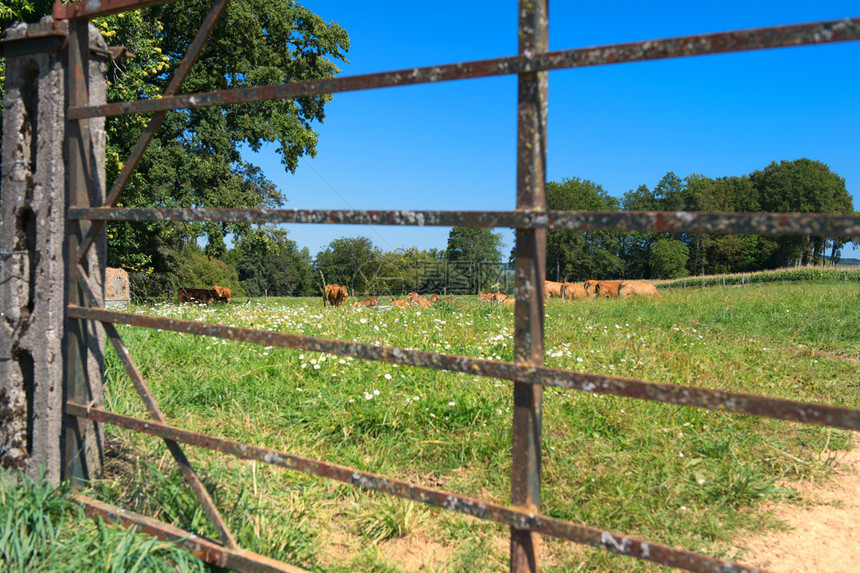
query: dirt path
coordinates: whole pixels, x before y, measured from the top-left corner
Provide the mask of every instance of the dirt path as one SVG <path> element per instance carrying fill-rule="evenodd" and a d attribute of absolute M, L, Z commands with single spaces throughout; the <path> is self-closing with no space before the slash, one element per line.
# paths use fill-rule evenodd
<path fill-rule="evenodd" d="M 748 549 L 741 561 L 746 564 L 765 568 L 775 572 L 817 572 L 850 573 L 860 572 L 860 432 L 854 438 L 854 448 L 849 452 L 840 452 L 836 458 L 836 470 L 834 476 L 822 485 L 802 484 L 789 484 L 801 493 L 804 505 L 781 506 L 775 509 L 775 515 L 789 526 L 789 531 L 769 533 L 765 536 L 753 538 L 742 545 Z"/>

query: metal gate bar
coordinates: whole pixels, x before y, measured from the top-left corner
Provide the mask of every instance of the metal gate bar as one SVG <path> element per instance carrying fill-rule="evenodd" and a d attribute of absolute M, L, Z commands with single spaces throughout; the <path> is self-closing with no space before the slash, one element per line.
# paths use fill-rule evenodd
<path fill-rule="evenodd" d="M 742 212 L 737 213 L 632 211 L 578 211 L 540 210 L 496 211 L 384 210 L 246 209 L 214 208 L 89 208 L 73 207 L 68 210 L 69 219 L 121 221 L 213 221 L 259 223 L 330 224 L 414 226 L 456 226 L 534 229 L 555 229 L 674 232 L 720 234 L 749 234 L 811 236 L 860 235 L 860 214 L 772 213 Z"/>
<path fill-rule="evenodd" d="M 348 467 L 181 429 L 168 425 L 117 414 L 67 401 L 66 409 L 72 415 L 195 446 L 249 460 L 253 460 L 377 491 L 509 526 L 517 530 L 548 535 L 630 556 L 692 571 L 711 571 L 725 573 L 761 570 L 732 562 L 639 539 L 546 516 L 527 509 L 506 506 L 472 498 L 447 491 L 430 488 Z"/>
<path fill-rule="evenodd" d="M 696 407 L 717 411 L 752 415 L 860 431 L 860 410 L 830 405 L 794 401 L 715 389 L 685 386 L 559 369 L 392 347 L 222 325 L 187 320 L 126 313 L 96 308 L 69 306 L 67 312 L 70 317 L 185 333 L 251 343 L 324 353 L 445 371 L 458 372 L 526 383 Z"/>
<path fill-rule="evenodd" d="M 241 88 L 153 99 L 68 108 L 68 117 L 72 119 L 87 117 L 112 116 L 241 103 L 380 88 L 517 74 L 704 55 L 860 40 L 860 18 L 848 18 L 842 20 L 745 30 L 558 51 L 409 69 L 396 71 L 246 88 Z"/>
<path fill-rule="evenodd" d="M 203 561 L 221 567 L 236 570 L 253 572 L 308 573 L 304 570 L 241 548 L 226 548 L 209 539 L 171 525 L 76 493 L 71 497 L 83 505 L 88 516 L 94 519 L 101 517 L 106 523 L 118 523 L 124 527 L 137 527 L 140 531 L 162 540 L 178 544 Z"/>
<path fill-rule="evenodd" d="M 541 367 L 544 363 L 544 289 L 546 246 L 546 228 L 517 228 L 516 233 L 516 259 L 515 278 L 516 302 L 514 322 L 514 363 L 521 368 Z M 546 211 L 545 181 L 548 71 L 531 71 L 518 75 L 516 198 L 517 209 Z M 518 378 L 513 383 L 512 452 L 511 479 L 511 505 L 528 512 L 538 513 L 540 505 L 543 385 L 528 383 Z M 518 51 L 522 55 L 545 52 L 548 48 L 548 0 L 534 0 L 520 4 Z M 538 538 L 534 531 L 512 525 L 510 537 L 510 567 L 512 571 L 536 573 L 538 569 Z"/>
<path fill-rule="evenodd" d="M 183 478 L 189 486 L 203 508 L 205 514 L 217 532 L 222 542 L 227 548 L 234 549 L 238 547 L 234 537 L 219 512 L 214 502 L 179 445 L 169 440 L 165 440 L 165 446 L 180 468 Z M 104 329 L 141 400 L 152 418 L 161 423 L 165 423 L 166 419 L 160 410 L 143 377 L 136 367 L 116 328 L 112 323 L 102 322 Z M 81 264 L 77 264 L 77 277 L 81 291 L 91 305 L 96 306 L 97 300 L 88 277 Z"/>

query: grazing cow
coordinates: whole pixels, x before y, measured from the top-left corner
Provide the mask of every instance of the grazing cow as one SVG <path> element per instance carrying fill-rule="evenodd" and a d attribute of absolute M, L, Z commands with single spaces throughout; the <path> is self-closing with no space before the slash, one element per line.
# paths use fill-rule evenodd
<path fill-rule="evenodd" d="M 585 282 L 585 290 L 588 296 L 593 297 L 599 296 L 606 297 L 618 297 L 618 292 L 619 282 L 590 280 Z"/>
<path fill-rule="evenodd" d="M 212 302 L 216 294 L 210 289 L 200 289 L 183 287 L 178 290 L 178 298 L 180 303 L 189 303 L 193 302 L 199 304 L 208 304 Z"/>
<path fill-rule="evenodd" d="M 440 297 L 436 293 L 432 294 L 429 300 L 431 304 L 436 304 L 440 299 Z"/>
<path fill-rule="evenodd" d="M 620 283 L 619 290 L 619 297 L 638 296 L 652 296 L 659 297 L 663 296 L 658 291 L 655 285 L 650 283 L 634 281 L 625 281 Z"/>
<path fill-rule="evenodd" d="M 618 297 L 619 293 L 618 293 L 621 282 L 605 281 L 598 281 L 596 288 L 597 296 L 604 297 Z"/>
<path fill-rule="evenodd" d="M 562 290 L 564 283 L 557 282 L 551 281 L 545 281 L 544 289 L 545 295 L 545 299 L 548 299 L 552 297 L 563 298 L 563 294 Z"/>
<path fill-rule="evenodd" d="M 323 299 L 324 307 L 327 301 L 334 307 L 340 307 L 348 296 L 347 287 L 334 283 L 325 285 L 325 289 Z"/>
<path fill-rule="evenodd" d="M 409 308 L 411 304 L 410 300 L 404 299 L 392 299 L 392 305 L 396 307 L 405 308 Z"/>
<path fill-rule="evenodd" d="M 227 288 L 216 285 L 211 286 L 211 290 L 214 294 L 214 300 L 228 304 L 230 304 L 231 295 L 231 291 Z"/>
<path fill-rule="evenodd" d="M 480 293 L 479 291 L 478 295 L 479 301 L 484 302 L 493 302 L 500 303 L 504 302 L 508 298 L 508 294 L 498 292 L 494 293 Z"/>
<path fill-rule="evenodd" d="M 577 283 L 563 282 L 562 297 L 564 299 L 573 299 L 584 298 L 587 296 L 586 291 L 584 286 Z"/>
<path fill-rule="evenodd" d="M 364 306 L 365 307 L 374 307 L 378 305 L 378 298 L 373 296 L 370 298 L 352 303 L 352 307 Z"/>

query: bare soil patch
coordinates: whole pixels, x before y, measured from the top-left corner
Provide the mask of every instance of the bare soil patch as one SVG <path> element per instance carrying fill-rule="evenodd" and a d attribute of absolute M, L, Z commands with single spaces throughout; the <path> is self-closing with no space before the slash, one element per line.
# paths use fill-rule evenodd
<path fill-rule="evenodd" d="M 814 484 L 806 482 L 783 484 L 798 491 L 801 496 L 801 505 L 777 506 L 772 508 L 775 516 L 786 525 L 787 531 L 770 533 L 750 539 L 742 545 L 746 550 L 741 560 L 745 564 L 757 566 L 776 572 L 813 572 L 851 573 L 860 571 L 857 552 L 860 547 L 860 448 L 856 447 L 860 442 L 860 432 L 854 435 L 854 447 L 851 451 L 835 453 L 834 474 L 823 484 Z"/>

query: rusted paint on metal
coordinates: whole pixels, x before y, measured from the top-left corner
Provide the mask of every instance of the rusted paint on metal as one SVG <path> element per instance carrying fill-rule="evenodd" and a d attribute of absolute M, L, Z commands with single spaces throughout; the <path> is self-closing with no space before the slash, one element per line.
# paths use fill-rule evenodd
<path fill-rule="evenodd" d="M 89 206 L 88 184 L 92 179 L 89 172 L 92 158 L 91 134 L 89 128 L 89 119 L 66 122 L 65 151 L 68 157 L 67 189 L 66 206 L 73 204 Z M 66 375 L 63 384 L 64 395 L 79 402 L 88 402 L 91 398 L 86 370 L 87 356 L 87 332 L 83 321 L 66 315 L 64 322 L 63 349 Z M 75 487 L 84 487 L 91 478 L 86 456 L 87 434 L 98 430 L 80 423 L 80 419 L 73 418 L 64 412 L 62 423 L 64 441 L 61 478 L 72 482 Z M 88 49 L 89 35 L 88 22 L 78 22 L 69 26 L 67 75 L 68 97 L 71 104 L 86 104 L 89 100 L 89 86 L 88 82 L 89 56 Z M 83 294 L 77 280 L 77 260 L 72 257 L 77 253 L 80 237 L 92 223 L 83 225 L 79 222 L 69 221 L 63 238 L 66 255 L 65 281 L 68 301 L 73 304 L 83 304 Z"/>
<path fill-rule="evenodd" d="M 516 211 L 364 210 L 323 210 L 301 209 L 290 210 L 203 208 L 190 209 L 156 208 L 70 208 L 68 215 L 70 219 L 145 221 L 159 220 L 182 221 L 209 221 L 265 223 L 336 224 L 411 226 L 455 226 L 533 229 L 555 229 L 633 231 L 811 236 L 860 235 L 860 214 L 782 213 L 735 213 L 628 211 L 616 212 L 594 211 L 546 211 L 525 209 Z"/>
<path fill-rule="evenodd" d="M 210 522 L 217 532 L 223 544 L 230 548 L 238 547 L 235 539 L 208 492 L 186 456 L 177 443 L 165 440 L 166 447 L 179 466 L 184 479 L 195 494 Z M 118 332 L 113 323 L 102 323 L 106 333 L 145 407 L 152 418 L 161 423 L 167 422 L 144 379 L 134 363 Z M 81 264 L 76 264 L 77 271 L 76 276 L 84 295 L 91 305 L 97 302 L 90 281 Z"/>
<path fill-rule="evenodd" d="M 174 0 L 81 0 L 77 2 L 64 4 L 60 0 L 56 0 L 53 9 L 52 15 L 55 20 L 78 19 L 90 19 L 122 12 L 132 11 L 148 7 L 167 3 Z"/>
<path fill-rule="evenodd" d="M 73 499 L 84 506 L 86 514 L 93 519 L 101 517 L 107 524 L 116 524 L 127 528 L 134 527 L 146 534 L 181 546 L 206 563 L 233 570 L 264 573 L 307 573 L 307 571 L 246 550 L 226 548 L 209 539 L 166 523 L 81 495 L 74 495 Z"/>
<path fill-rule="evenodd" d="M 429 352 L 299 335 L 154 316 L 142 315 L 69 305 L 66 310 L 69 317 L 222 338 L 238 341 L 333 354 L 390 363 L 457 372 L 540 385 L 703 408 L 711 410 L 753 415 L 856 430 L 860 430 L 860 410 L 822 404 L 793 401 L 719 390 L 652 382 L 611 376 Z"/>
<path fill-rule="evenodd" d="M 210 10 L 170 81 L 164 92 L 163 96 L 171 96 L 178 92 L 214 28 L 228 5 L 229 0 L 217 0 Z M 124 162 L 122 170 L 110 190 L 105 200 L 105 207 L 112 207 L 116 205 L 122 192 L 155 134 L 163 122 L 167 112 L 158 112 L 153 115 L 137 142 L 129 158 Z M 98 220 L 88 231 L 82 241 L 78 253 L 78 260 L 82 261 L 106 223 Z"/>
<path fill-rule="evenodd" d="M 456 80 L 575 68 L 693 56 L 859 40 L 860 36 L 860 17 L 837 20 L 698 35 L 522 55 L 461 63 L 400 70 L 396 71 L 227 90 L 93 106 L 71 107 L 68 111 L 70 118 L 124 115 L 200 107 L 254 102 L 297 97 Z"/>
<path fill-rule="evenodd" d="M 565 539 L 630 556 L 692 571 L 746 572 L 761 571 L 743 565 L 615 533 L 568 522 L 513 507 L 509 507 L 444 491 L 417 485 L 348 467 L 181 429 L 167 425 L 113 413 L 69 402 L 66 406 L 67 410 L 75 415 L 166 439 L 231 455 L 241 459 L 253 460 L 408 499 L 485 520 L 492 521 L 518 529 Z"/>
<path fill-rule="evenodd" d="M 547 125 L 548 71 L 520 73 L 518 77 L 517 125 L 517 210 L 546 211 L 545 181 L 546 177 L 546 129 Z M 518 294 L 515 308 L 514 363 L 524 367 L 542 366 L 544 362 L 544 331 L 543 282 L 545 274 L 546 228 L 516 229 L 516 290 Z M 538 513 L 540 506 L 543 385 L 515 381 L 513 391 L 511 505 L 530 513 Z M 519 4 L 519 33 L 518 52 L 522 57 L 548 50 L 547 0 L 521 0 Z M 539 539 L 536 531 L 512 526 L 510 533 L 510 568 L 513 573 L 537 573 Z"/>

